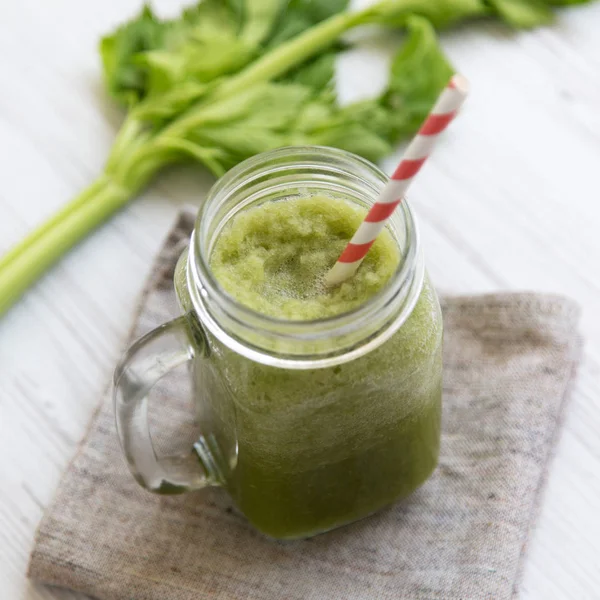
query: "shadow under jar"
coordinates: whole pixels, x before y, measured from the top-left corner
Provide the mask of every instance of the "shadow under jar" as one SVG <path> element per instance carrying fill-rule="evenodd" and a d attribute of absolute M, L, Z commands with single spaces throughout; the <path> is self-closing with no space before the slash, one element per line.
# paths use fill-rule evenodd
<path fill-rule="evenodd" d="M 314 321 L 281 320 L 263 315 L 238 303 L 221 288 L 210 268 L 210 254 L 224 226 L 241 211 L 264 202 L 316 195 L 338 198 L 370 208 L 388 179 L 378 168 L 358 157 L 329 147 L 283 148 L 245 161 L 216 183 L 201 208 L 188 251 L 180 258 L 175 275 L 175 287 L 184 315 L 140 339 L 127 353 L 115 373 L 115 407 L 121 444 L 133 474 L 145 488 L 158 493 L 188 492 L 212 485 L 224 486 L 248 520 L 260 531 L 277 539 L 307 537 L 355 521 L 409 494 L 427 479 L 436 465 L 439 451 L 442 377 L 442 317 L 437 297 L 425 274 L 415 222 L 408 204 L 404 201 L 392 216 L 388 228 L 402 256 L 396 272 L 381 290 L 353 311 Z M 159 457 L 154 452 L 146 423 L 147 395 L 152 385 L 173 367 L 190 361 L 200 434 L 191 456 Z"/>

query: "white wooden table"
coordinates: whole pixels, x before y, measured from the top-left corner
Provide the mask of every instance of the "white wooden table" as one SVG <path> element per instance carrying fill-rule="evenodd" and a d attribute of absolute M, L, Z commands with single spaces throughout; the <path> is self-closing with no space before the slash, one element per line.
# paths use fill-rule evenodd
<path fill-rule="evenodd" d="M 560 292 L 576 298 L 584 308 L 581 329 L 588 343 L 544 497 L 542 511 L 526 558 L 522 597 L 531 600 L 591 600 L 600 598 L 600 187 L 600 7 L 600 3 L 564 11 L 555 26 L 517 35 L 496 24 L 476 24 L 442 36 L 452 60 L 472 81 L 472 95 L 464 113 L 424 171 L 411 196 L 421 224 L 431 274 L 441 290 L 461 293 L 522 289 Z M 134 305 L 152 259 L 180 203 L 199 202 L 212 180 L 200 168 L 172 171 L 59 265 L 0 321 L 0 597 L 7 600 L 83 598 L 61 590 L 49 590 L 26 581 L 25 572 L 35 528 L 84 432 L 123 346 Z M 24 0 L 2 3 L 0 22 L 0 254 L 82 188 L 100 169 L 120 120 L 120 113 L 103 95 L 96 44 L 99 36 L 139 9 L 140 0 Z M 346 96 L 361 86 L 366 70 L 350 75 L 344 60 L 339 83 Z M 372 49 L 366 57 L 356 57 L 374 80 L 387 71 Z M 163 0 L 156 5 L 176 12 L 178 2 Z"/>

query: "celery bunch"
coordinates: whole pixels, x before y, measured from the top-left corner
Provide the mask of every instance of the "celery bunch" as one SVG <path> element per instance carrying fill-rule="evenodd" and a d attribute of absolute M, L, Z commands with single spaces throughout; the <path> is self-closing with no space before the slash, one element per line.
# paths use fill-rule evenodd
<path fill-rule="evenodd" d="M 414 132 L 452 72 L 436 40 L 435 30 L 466 19 L 498 16 L 514 27 L 529 27 L 548 22 L 552 16 L 549 6 L 574 3 L 570 0 L 381 0 L 363 11 L 349 12 L 346 0 L 204 0 L 174 20 L 159 20 L 147 6 L 139 16 L 102 40 L 100 47 L 107 91 L 128 110 L 102 173 L 87 189 L 0 259 L 0 315 L 50 266 L 70 248 L 135 196 L 159 170 L 170 164 L 190 160 L 200 162 L 218 176 L 249 156 L 281 146 L 311 144 L 337 146 L 375 161 L 388 154 L 399 139 Z M 408 33 L 393 61 L 387 89 L 375 98 L 340 107 L 332 81 L 336 55 L 347 47 L 340 39 L 349 29 L 366 24 L 400 28 Z"/>

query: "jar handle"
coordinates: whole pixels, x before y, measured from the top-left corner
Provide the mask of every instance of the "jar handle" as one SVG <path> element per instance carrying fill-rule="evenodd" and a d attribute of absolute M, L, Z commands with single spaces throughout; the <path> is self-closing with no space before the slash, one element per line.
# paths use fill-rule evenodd
<path fill-rule="evenodd" d="M 150 491 L 161 494 L 177 494 L 219 484 L 218 478 L 210 465 L 214 463 L 210 456 L 206 456 L 206 447 L 200 454 L 196 447 L 189 454 L 176 456 L 158 457 L 154 449 L 148 425 L 148 394 L 157 381 L 173 369 L 192 360 L 201 352 L 205 352 L 206 344 L 202 334 L 191 330 L 187 316 L 182 316 L 158 327 L 135 342 L 122 359 L 115 371 L 113 395 L 117 429 L 122 449 L 131 472 L 140 485 Z"/>

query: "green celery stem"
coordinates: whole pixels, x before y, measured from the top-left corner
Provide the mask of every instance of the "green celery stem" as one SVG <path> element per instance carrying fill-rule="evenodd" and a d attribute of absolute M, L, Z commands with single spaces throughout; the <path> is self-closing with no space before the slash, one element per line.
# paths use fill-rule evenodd
<path fill-rule="evenodd" d="M 353 13 L 342 13 L 324 21 L 280 46 L 275 50 L 269 52 L 245 69 L 238 75 L 225 82 L 216 89 L 210 100 L 219 99 L 236 93 L 258 83 L 271 80 L 279 76 L 313 56 L 321 50 L 329 46 L 342 34 L 364 19 L 364 12 L 357 12 Z"/>
<path fill-rule="evenodd" d="M 99 178 L 92 184 L 77 196 L 77 198 L 70 202 L 42 224 L 39 226 L 22 241 L 0 257 L 0 272 L 22 252 L 37 240 L 43 237 L 47 232 L 51 230 L 71 213 L 86 203 L 88 199 L 93 198 L 95 194 L 103 185 L 103 178 Z"/>
<path fill-rule="evenodd" d="M 104 176 L 83 192 L 52 220 L 51 227 L 48 222 L 31 234 L 2 259 L 0 266 L 0 314 L 4 313 L 43 273 L 77 243 L 124 205 L 135 191 L 129 190 L 117 185 Z"/>

